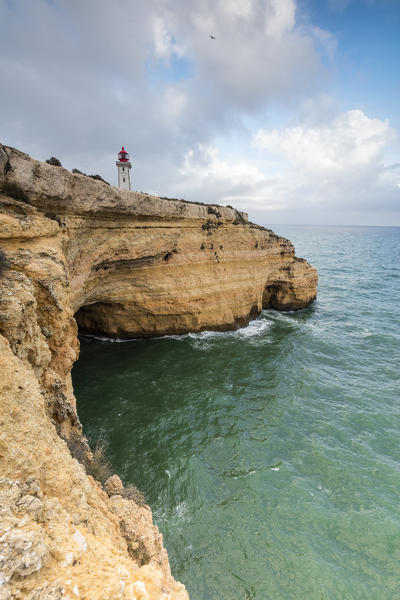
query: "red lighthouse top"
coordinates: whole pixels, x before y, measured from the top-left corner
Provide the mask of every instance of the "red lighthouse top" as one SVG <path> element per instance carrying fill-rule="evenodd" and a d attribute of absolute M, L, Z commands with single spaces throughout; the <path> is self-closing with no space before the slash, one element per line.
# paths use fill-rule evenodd
<path fill-rule="evenodd" d="M 121 150 L 118 154 L 118 160 L 121 162 L 128 162 L 129 160 L 129 155 L 125 150 L 123 146 Z"/>

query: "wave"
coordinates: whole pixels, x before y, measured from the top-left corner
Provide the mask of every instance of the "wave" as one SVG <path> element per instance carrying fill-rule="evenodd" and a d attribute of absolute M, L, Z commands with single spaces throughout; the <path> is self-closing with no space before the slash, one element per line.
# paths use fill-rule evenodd
<path fill-rule="evenodd" d="M 213 343 L 222 339 L 233 340 L 246 340 L 250 341 L 256 338 L 263 336 L 270 328 L 272 324 L 270 321 L 261 316 L 257 319 L 250 322 L 247 326 L 231 331 L 205 331 L 194 333 L 193 332 L 177 336 L 165 336 L 169 338 L 180 340 L 188 340 L 192 342 L 195 347 L 205 349 Z"/>
<path fill-rule="evenodd" d="M 79 338 L 90 339 L 92 339 L 98 341 L 113 343 L 117 343 L 136 342 L 141 341 L 144 339 L 142 338 L 114 338 L 92 334 L 87 334 L 79 333 Z"/>
<path fill-rule="evenodd" d="M 255 320 L 250 322 L 247 326 L 231 331 L 211 331 L 207 330 L 200 332 L 191 332 L 183 334 L 175 334 L 143 338 L 113 338 L 99 335 L 78 333 L 80 338 L 97 340 L 103 342 L 117 343 L 138 342 L 146 340 L 159 341 L 164 341 L 170 339 L 181 341 L 187 340 L 200 341 L 205 341 L 218 340 L 222 338 L 234 338 L 249 339 L 261 336 L 271 327 L 272 323 L 265 317 L 261 316 Z"/>

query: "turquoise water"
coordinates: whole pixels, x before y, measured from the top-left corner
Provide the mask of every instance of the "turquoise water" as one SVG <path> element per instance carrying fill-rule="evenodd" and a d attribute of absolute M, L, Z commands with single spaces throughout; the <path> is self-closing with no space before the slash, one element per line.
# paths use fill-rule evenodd
<path fill-rule="evenodd" d="M 266 311 L 246 328 L 232 333 L 207 333 L 121 343 L 82 340 L 81 357 L 73 372 L 79 414 L 89 438 L 107 437 L 115 470 L 142 489 L 152 507 L 155 520 L 163 533 L 174 576 L 186 584 L 192 600 L 381 599 L 400 599 L 400 429 L 399 402 L 400 330 L 398 314 L 400 286 L 400 228 L 279 227 L 273 229 L 294 242 L 298 256 L 304 256 L 318 268 L 320 278 L 318 300 L 309 308 L 292 314 Z"/>

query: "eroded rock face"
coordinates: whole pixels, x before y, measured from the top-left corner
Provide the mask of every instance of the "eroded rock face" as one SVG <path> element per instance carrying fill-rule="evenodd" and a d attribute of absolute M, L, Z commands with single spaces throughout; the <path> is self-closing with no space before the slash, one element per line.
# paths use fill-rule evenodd
<path fill-rule="evenodd" d="M 0 191 L 19 200 L 18 209 L 20 213 L 6 223 L 8 235 L 15 238 L 20 227 L 25 238 L 52 236 L 53 243 L 41 252 L 41 262 L 58 261 L 59 271 L 58 277 L 68 281 L 72 309 L 81 328 L 89 332 L 121 337 L 149 336 L 207 329 L 231 329 L 244 324 L 259 314 L 262 308 L 271 307 L 286 310 L 306 307 L 316 296 L 317 273 L 306 261 L 295 258 L 293 244 L 269 230 L 247 223 L 245 214 L 230 208 L 168 200 L 134 192 L 122 191 L 80 175 L 33 160 L 23 153 L 3 147 L 0 163 L 4 166 Z M 41 288 L 42 295 L 53 296 L 55 310 L 59 310 L 57 282 L 43 275 L 35 284 Z M 12 260 L 22 266 L 39 259 L 31 257 L 32 244 L 28 243 Z"/>
<path fill-rule="evenodd" d="M 13 353 L 9 343 L 4 336 L 0 336 L 0 592 L 0 598 L 37 599 L 85 598 L 91 600 L 129 600 L 141 597 L 137 589 L 145 591 L 149 599 L 188 599 L 185 588 L 172 578 L 160 535 L 153 523 L 150 509 L 118 496 L 109 497 L 71 456 L 64 440 L 59 436 L 46 411 L 46 400 L 34 370 Z"/>
<path fill-rule="evenodd" d="M 257 316 L 263 307 L 290 309 L 307 306 L 316 295 L 317 273 L 305 260 L 295 258 L 293 244 L 270 231 L 247 223 L 246 215 L 233 209 L 158 198 L 133 192 L 121 191 L 100 182 L 31 159 L 26 154 L 0 145 L 0 497 L 0 598 L 161 598 L 168 599 L 188 598 L 184 587 L 172 578 L 161 536 L 152 522 L 150 509 L 122 496 L 118 480 L 109 481 L 107 495 L 71 455 L 64 440 L 81 433 L 71 381 L 71 368 L 79 353 L 76 320 L 84 331 L 121 337 L 146 336 L 209 329 L 232 329 Z"/>

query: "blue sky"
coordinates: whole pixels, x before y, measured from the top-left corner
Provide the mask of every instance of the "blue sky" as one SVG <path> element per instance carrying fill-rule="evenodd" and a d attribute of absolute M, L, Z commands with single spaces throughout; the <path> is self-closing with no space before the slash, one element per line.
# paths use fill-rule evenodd
<path fill-rule="evenodd" d="M 303 0 L 301 5 L 309 15 L 310 19 L 322 28 L 330 31 L 337 39 L 337 49 L 335 61 L 335 79 L 336 92 L 341 98 L 343 103 L 349 106 L 362 106 L 369 112 L 380 118 L 390 117 L 393 127 L 400 127 L 400 117 L 398 107 L 398 96 L 400 89 L 400 72 L 399 68 L 400 48 L 400 3 L 396 0 L 377 0 L 370 2 L 363 0 L 356 0 L 349 2 L 330 2 Z"/>
<path fill-rule="evenodd" d="M 0 0 L 0 142 L 18 147 L 41 160 L 55 154 L 66 168 L 100 174 L 116 185 L 115 157 L 122 143 L 129 149 L 133 162 L 133 188 L 191 200 L 233 205 L 248 211 L 251 219 L 264 224 L 287 223 L 399 225 L 400 175 L 399 116 L 400 68 L 400 4 L 399 0 L 175 0 L 50 0 Z"/>

